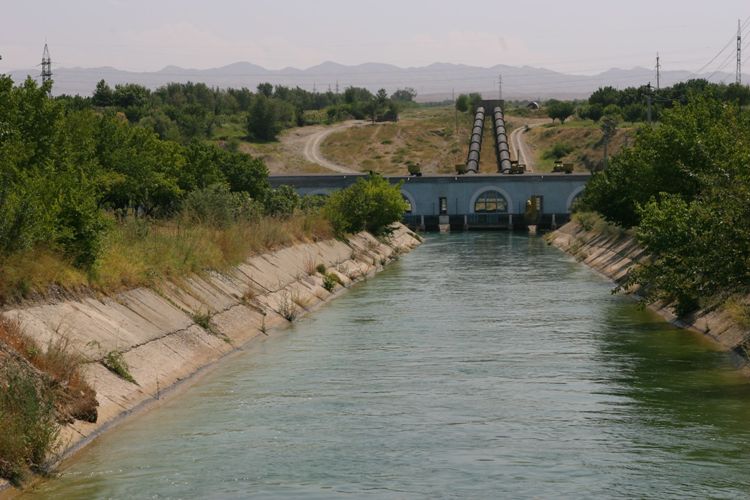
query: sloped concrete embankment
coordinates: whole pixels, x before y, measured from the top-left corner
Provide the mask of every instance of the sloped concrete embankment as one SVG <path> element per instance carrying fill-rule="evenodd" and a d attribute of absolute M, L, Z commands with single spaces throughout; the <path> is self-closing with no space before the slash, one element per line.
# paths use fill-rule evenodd
<path fill-rule="evenodd" d="M 640 247 L 632 234 L 622 231 L 613 231 L 585 230 L 577 221 L 572 221 L 551 234 L 548 239 L 550 243 L 573 256 L 581 262 L 619 284 L 623 282 L 629 270 L 634 266 L 646 261 L 649 257 L 646 251 Z M 682 328 L 692 328 L 710 337 L 726 350 L 732 350 L 745 357 L 747 330 L 738 324 L 729 312 L 720 306 L 698 311 L 687 318 L 677 318 L 669 304 L 655 303 L 650 307 L 670 322 Z"/>
<path fill-rule="evenodd" d="M 228 272 L 186 277 L 178 281 L 167 282 L 156 288 L 138 288 L 110 297 L 62 301 L 3 311 L 2 316 L 18 321 L 26 333 L 43 346 L 63 336 L 90 361 L 85 368 L 86 377 L 96 391 L 99 404 L 99 420 L 93 424 L 78 421 L 64 428 L 62 435 L 64 454 L 71 454 L 122 417 L 158 398 L 162 392 L 259 336 L 269 335 L 273 329 L 287 325 L 290 314 L 301 315 L 333 297 L 343 288 L 380 270 L 398 255 L 416 247 L 420 240 L 409 230 L 401 225 L 386 244 L 367 233 L 361 233 L 344 242 L 335 240 L 297 245 L 251 258 Z M 105 367 L 103 361 L 108 353 L 121 353 L 136 383 L 128 382 Z M 324 288 L 323 276 L 313 270 L 322 263 L 329 273 L 337 276 L 341 283 L 331 293 Z"/>

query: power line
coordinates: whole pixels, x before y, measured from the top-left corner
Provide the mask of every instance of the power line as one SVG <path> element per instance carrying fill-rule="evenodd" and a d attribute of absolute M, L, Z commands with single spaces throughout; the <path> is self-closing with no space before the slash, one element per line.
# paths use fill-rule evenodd
<path fill-rule="evenodd" d="M 734 35 L 721 50 L 707 63 L 693 74 L 699 74 L 706 70 L 709 66 L 719 58 L 732 44 L 735 40 Z M 747 27 L 750 21 L 750 17 L 749 15 L 741 26 L 741 31 L 745 32 L 744 31 Z"/>

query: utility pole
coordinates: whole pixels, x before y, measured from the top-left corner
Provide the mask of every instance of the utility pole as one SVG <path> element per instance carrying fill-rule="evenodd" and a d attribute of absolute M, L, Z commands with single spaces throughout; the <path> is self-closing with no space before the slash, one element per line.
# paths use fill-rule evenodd
<path fill-rule="evenodd" d="M 659 54 L 657 51 L 656 62 L 656 72 L 657 90 L 660 90 L 660 73 L 661 69 L 660 58 Z"/>
<path fill-rule="evenodd" d="M 649 124 L 652 124 L 652 87 L 650 81 L 647 86 L 648 91 L 647 96 L 648 107 L 647 110 L 647 119 Z"/>
<path fill-rule="evenodd" d="M 737 50 L 736 73 L 736 84 L 741 86 L 741 82 L 742 60 L 741 52 L 742 50 L 742 37 L 741 22 L 742 21 L 738 20 L 737 45 Z"/>
<path fill-rule="evenodd" d="M 501 102 L 503 98 L 502 87 L 503 82 L 502 77 L 502 73 L 501 75 L 500 73 L 498 82 L 499 88 L 498 86 L 499 92 L 499 100 L 501 100 Z"/>
<path fill-rule="evenodd" d="M 457 138 L 458 136 L 458 129 L 459 123 L 458 116 L 458 112 L 456 104 L 455 89 L 452 89 L 452 98 L 454 110 L 455 118 L 455 125 L 454 134 Z"/>
<path fill-rule="evenodd" d="M 41 78 L 43 84 L 51 80 L 52 78 L 51 58 L 49 52 L 47 43 L 45 43 L 41 65 Z"/>
<path fill-rule="evenodd" d="M 339 93 L 339 82 L 340 81 L 336 80 L 335 88 L 337 96 Z"/>

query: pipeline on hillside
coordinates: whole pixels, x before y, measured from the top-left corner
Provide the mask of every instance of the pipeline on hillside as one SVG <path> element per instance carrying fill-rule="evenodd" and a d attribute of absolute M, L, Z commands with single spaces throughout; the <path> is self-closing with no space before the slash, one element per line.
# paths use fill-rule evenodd
<path fill-rule="evenodd" d="M 485 109 L 481 106 L 477 108 L 475 115 L 475 120 L 470 141 L 468 154 L 466 164 L 466 172 L 475 174 L 479 172 L 479 165 L 484 125 L 485 115 Z"/>
<path fill-rule="evenodd" d="M 511 164 L 510 153 L 503 111 L 500 106 L 494 108 L 493 112 L 494 122 L 494 134 L 496 142 L 496 152 L 498 168 L 498 172 L 506 174 L 511 173 Z"/>

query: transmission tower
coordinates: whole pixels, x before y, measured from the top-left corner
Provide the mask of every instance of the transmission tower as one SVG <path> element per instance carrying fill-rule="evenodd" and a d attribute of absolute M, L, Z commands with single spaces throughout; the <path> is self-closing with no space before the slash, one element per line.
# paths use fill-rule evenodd
<path fill-rule="evenodd" d="M 501 102 L 503 98 L 502 87 L 503 83 L 502 74 L 500 74 L 498 78 L 498 84 L 499 96 L 499 100 L 501 100 Z"/>
<path fill-rule="evenodd" d="M 739 86 L 741 84 L 741 80 L 742 60 L 741 54 L 742 48 L 742 36 L 741 23 L 739 19 L 738 21 L 737 44 L 737 51 L 736 74 L 736 82 Z"/>
<path fill-rule="evenodd" d="M 660 74 L 661 70 L 660 57 L 658 52 L 657 51 L 656 60 L 656 74 L 657 90 L 661 89 L 660 88 Z"/>
<path fill-rule="evenodd" d="M 48 48 L 48 46 L 45 42 L 41 66 L 41 78 L 43 84 L 52 80 L 52 72 L 51 59 Z"/>

